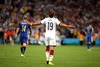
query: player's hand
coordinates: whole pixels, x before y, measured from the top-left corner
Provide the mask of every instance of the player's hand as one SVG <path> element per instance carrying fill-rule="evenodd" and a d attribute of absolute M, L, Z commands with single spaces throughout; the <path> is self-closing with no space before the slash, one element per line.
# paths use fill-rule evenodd
<path fill-rule="evenodd" d="M 15 38 L 18 38 L 18 35 L 15 35 Z"/>
<path fill-rule="evenodd" d="M 28 25 L 32 26 L 32 23 L 28 22 Z"/>
<path fill-rule="evenodd" d="M 32 23 L 30 23 L 30 26 L 32 26 Z"/>
<path fill-rule="evenodd" d="M 76 27 L 72 25 L 70 25 L 67 27 L 75 29 Z"/>

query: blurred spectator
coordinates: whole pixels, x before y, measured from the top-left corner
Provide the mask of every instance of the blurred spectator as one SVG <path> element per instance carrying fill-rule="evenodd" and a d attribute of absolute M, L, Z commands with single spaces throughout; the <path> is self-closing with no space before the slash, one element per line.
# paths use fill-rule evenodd
<path fill-rule="evenodd" d="M 81 47 L 84 43 L 85 36 L 80 32 L 78 32 L 78 37 L 80 41 L 80 42 Z"/>
<path fill-rule="evenodd" d="M 57 36 L 56 37 L 57 42 L 56 40 L 57 44 L 57 45 L 61 45 L 61 37 L 59 36 L 61 36 L 59 31 L 57 29 L 56 34 Z"/>
<path fill-rule="evenodd" d="M 95 41 L 97 38 L 95 34 L 92 35 L 93 40 L 92 45 L 93 47 L 95 45 Z"/>
<path fill-rule="evenodd" d="M 39 39 L 38 40 L 38 44 L 42 45 L 46 44 L 44 43 L 45 39 L 44 41 L 45 37 L 44 39 L 44 33 L 40 33 Z"/>
<path fill-rule="evenodd" d="M 4 30 L 1 24 L 0 27 L 0 43 L 3 44 L 4 42 Z"/>
<path fill-rule="evenodd" d="M 29 39 L 30 43 L 29 41 L 30 44 L 35 44 L 33 43 L 38 44 L 39 35 L 38 30 L 35 29 L 37 28 L 32 27 L 32 33 L 30 38 Z"/>
<path fill-rule="evenodd" d="M 100 39 L 100 27 L 98 30 L 98 35 L 97 39 Z"/>
<path fill-rule="evenodd" d="M 78 32 L 78 30 L 76 28 L 73 33 L 73 38 L 77 38 Z"/>
<path fill-rule="evenodd" d="M 8 43 L 12 45 L 14 44 L 14 35 L 15 31 L 13 29 L 10 29 L 7 31 L 7 35 Z"/>
<path fill-rule="evenodd" d="M 5 44 L 9 43 L 7 41 L 7 31 L 4 31 L 4 44 Z"/>

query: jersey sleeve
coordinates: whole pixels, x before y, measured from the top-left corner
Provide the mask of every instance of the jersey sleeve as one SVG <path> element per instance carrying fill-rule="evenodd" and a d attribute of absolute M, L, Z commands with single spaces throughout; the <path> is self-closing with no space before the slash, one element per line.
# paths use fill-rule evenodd
<path fill-rule="evenodd" d="M 41 24 L 42 24 L 46 23 L 46 17 L 45 19 L 41 20 Z"/>
<path fill-rule="evenodd" d="M 56 24 L 59 25 L 61 22 L 57 19 L 55 19 Z"/>
<path fill-rule="evenodd" d="M 19 22 L 18 27 L 21 28 L 21 23 L 20 24 Z"/>

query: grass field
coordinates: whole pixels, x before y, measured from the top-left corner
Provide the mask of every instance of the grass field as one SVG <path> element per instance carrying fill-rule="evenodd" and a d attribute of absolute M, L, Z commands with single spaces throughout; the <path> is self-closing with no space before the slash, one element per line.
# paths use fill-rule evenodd
<path fill-rule="evenodd" d="M 20 56 L 20 49 L 19 51 L 20 46 L 18 45 L 13 45 L 15 46 L 9 45 L 0 45 L 0 67 L 100 67 L 100 47 L 95 46 L 92 50 L 93 51 L 88 52 L 90 51 L 87 51 L 86 46 L 73 46 L 75 45 L 71 46 L 59 46 L 55 48 L 55 54 L 53 62 L 55 64 L 54 66 L 48 65 L 46 63 L 45 59 L 45 55 L 44 50 L 45 52 L 45 46 L 32 45 L 28 46 L 27 45 L 27 49 L 25 55 L 26 57 L 24 58 Z"/>

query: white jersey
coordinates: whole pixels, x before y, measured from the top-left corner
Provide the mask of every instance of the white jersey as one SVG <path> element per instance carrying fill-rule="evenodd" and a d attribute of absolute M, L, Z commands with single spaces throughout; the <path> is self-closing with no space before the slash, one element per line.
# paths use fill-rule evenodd
<path fill-rule="evenodd" d="M 59 25 L 60 23 L 60 21 L 56 18 L 52 17 L 54 18 L 52 18 L 49 17 L 44 19 L 40 22 L 43 24 L 45 24 L 46 28 L 45 37 L 49 37 L 53 38 L 54 37 L 55 39 L 56 33 L 56 25 Z"/>

